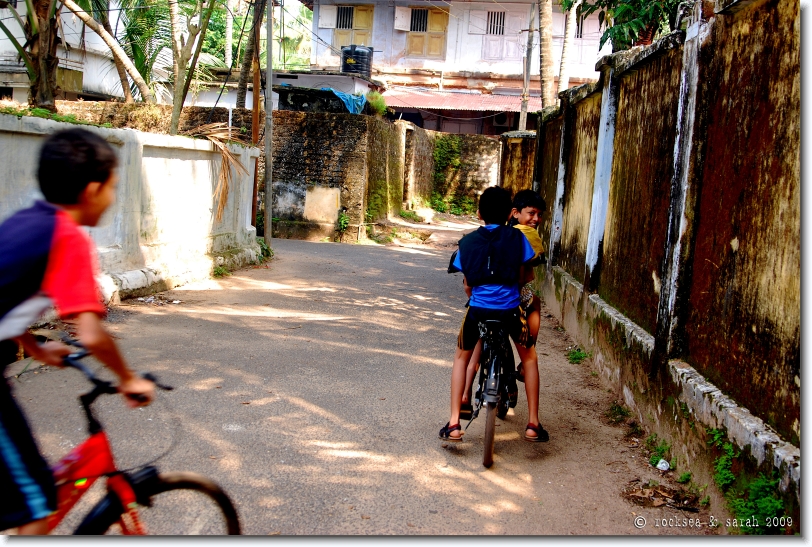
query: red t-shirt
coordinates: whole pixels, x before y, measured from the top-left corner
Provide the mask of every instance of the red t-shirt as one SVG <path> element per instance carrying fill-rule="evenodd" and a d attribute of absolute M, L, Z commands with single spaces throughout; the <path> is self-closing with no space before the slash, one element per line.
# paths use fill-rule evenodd
<path fill-rule="evenodd" d="M 41 289 L 53 302 L 59 316 L 63 318 L 85 312 L 94 312 L 103 316 L 106 311 L 95 277 L 98 271 L 95 246 L 85 231 L 63 210 L 57 210 L 56 219 L 48 262 L 42 284 Z"/>

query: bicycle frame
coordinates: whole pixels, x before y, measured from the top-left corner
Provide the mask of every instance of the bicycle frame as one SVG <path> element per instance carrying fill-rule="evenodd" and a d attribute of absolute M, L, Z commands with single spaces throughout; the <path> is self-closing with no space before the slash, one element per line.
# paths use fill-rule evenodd
<path fill-rule="evenodd" d="M 502 322 L 497 320 L 486 320 L 479 323 L 480 335 L 483 345 L 480 360 L 479 387 L 476 395 L 477 403 L 472 416 L 471 421 L 476 418 L 484 403 L 491 403 L 498 404 L 507 400 L 507 378 L 511 371 L 508 363 L 513 364 L 513 357 L 508 335 L 503 328 Z"/>
<path fill-rule="evenodd" d="M 56 464 L 52 470 L 57 488 L 57 510 L 48 517 L 48 531 L 52 531 L 98 479 L 107 476 L 107 488 L 116 494 L 125 510 L 122 514 L 120 522 L 124 535 L 145 535 L 146 531 L 139 517 L 136 505 L 136 494 L 128 477 L 117 469 L 109 441 L 100 423 L 94 415 L 91 406 L 100 395 L 118 393 L 117 389 L 109 382 L 97 379 L 79 360 L 89 354 L 86 349 L 65 358 L 65 363 L 84 372 L 93 381 L 94 389 L 79 397 L 88 422 L 89 438 L 72 450 Z"/>
<path fill-rule="evenodd" d="M 121 519 L 122 532 L 128 535 L 135 534 L 142 535 L 146 533 L 135 507 L 136 495 L 125 476 L 117 471 L 109 441 L 104 431 L 98 431 L 62 458 L 53 470 L 57 491 L 58 508 L 48 518 L 48 530 L 53 530 L 80 499 L 100 477 L 107 476 L 107 487 L 118 496 L 126 510 Z"/>

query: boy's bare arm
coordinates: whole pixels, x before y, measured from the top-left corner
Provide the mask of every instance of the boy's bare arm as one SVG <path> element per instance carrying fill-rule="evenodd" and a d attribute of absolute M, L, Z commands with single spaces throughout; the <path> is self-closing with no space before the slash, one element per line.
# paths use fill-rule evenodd
<path fill-rule="evenodd" d="M 470 298 L 472 295 L 472 288 L 467 284 L 467 280 L 465 276 L 463 276 L 463 284 L 466 295 Z"/>
<path fill-rule="evenodd" d="M 119 377 L 119 391 L 124 395 L 128 405 L 133 407 L 149 404 L 154 396 L 154 384 L 150 381 L 137 376 L 127 365 L 112 338 L 104 328 L 98 315 L 92 312 L 85 312 L 77 315 L 73 321 L 77 328 L 78 339 L 96 358 L 104 364 Z M 141 404 L 126 395 L 144 395 L 147 400 Z"/>
<path fill-rule="evenodd" d="M 41 362 L 49 365 L 58 366 L 62 364 L 64 357 L 72 352 L 71 348 L 64 344 L 54 341 L 48 341 L 43 344 L 39 344 L 34 336 L 28 332 L 15 339 L 22 344 L 26 352 L 35 359 Z"/>

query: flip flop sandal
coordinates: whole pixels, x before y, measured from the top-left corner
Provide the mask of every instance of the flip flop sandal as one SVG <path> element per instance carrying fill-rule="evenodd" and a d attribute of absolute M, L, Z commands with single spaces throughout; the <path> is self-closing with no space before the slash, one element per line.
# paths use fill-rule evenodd
<path fill-rule="evenodd" d="M 524 439 L 529 442 L 549 442 L 549 434 L 540 424 L 537 426 L 531 423 L 527 423 Z M 528 429 L 536 433 L 535 437 L 528 436 L 526 432 Z"/>
<path fill-rule="evenodd" d="M 439 432 L 439 438 L 442 440 L 452 442 L 458 442 L 462 441 L 462 435 L 464 434 L 459 423 L 452 425 L 448 422 Z M 454 431 L 460 431 L 461 433 L 460 437 L 451 437 L 450 433 Z"/>

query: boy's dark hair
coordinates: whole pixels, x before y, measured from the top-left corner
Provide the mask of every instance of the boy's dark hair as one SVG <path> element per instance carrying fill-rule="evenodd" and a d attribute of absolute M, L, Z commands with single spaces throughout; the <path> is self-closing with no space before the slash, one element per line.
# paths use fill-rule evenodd
<path fill-rule="evenodd" d="M 481 195 L 479 201 L 479 212 L 484 222 L 489 225 L 491 224 L 504 225 L 509 217 L 511 210 L 510 192 L 502 188 L 493 186 L 486 189 Z"/>
<path fill-rule="evenodd" d="M 538 193 L 532 190 L 523 190 L 516 193 L 514 197 L 512 207 L 521 212 L 524 208 L 531 207 L 538 209 L 540 213 L 546 212 L 546 202 Z"/>
<path fill-rule="evenodd" d="M 37 173 L 40 189 L 48 202 L 59 204 L 76 204 L 82 191 L 91 182 L 106 183 L 118 162 L 115 151 L 104 139 L 86 130 L 77 128 L 58 132 L 47 139 L 41 148 Z"/>

